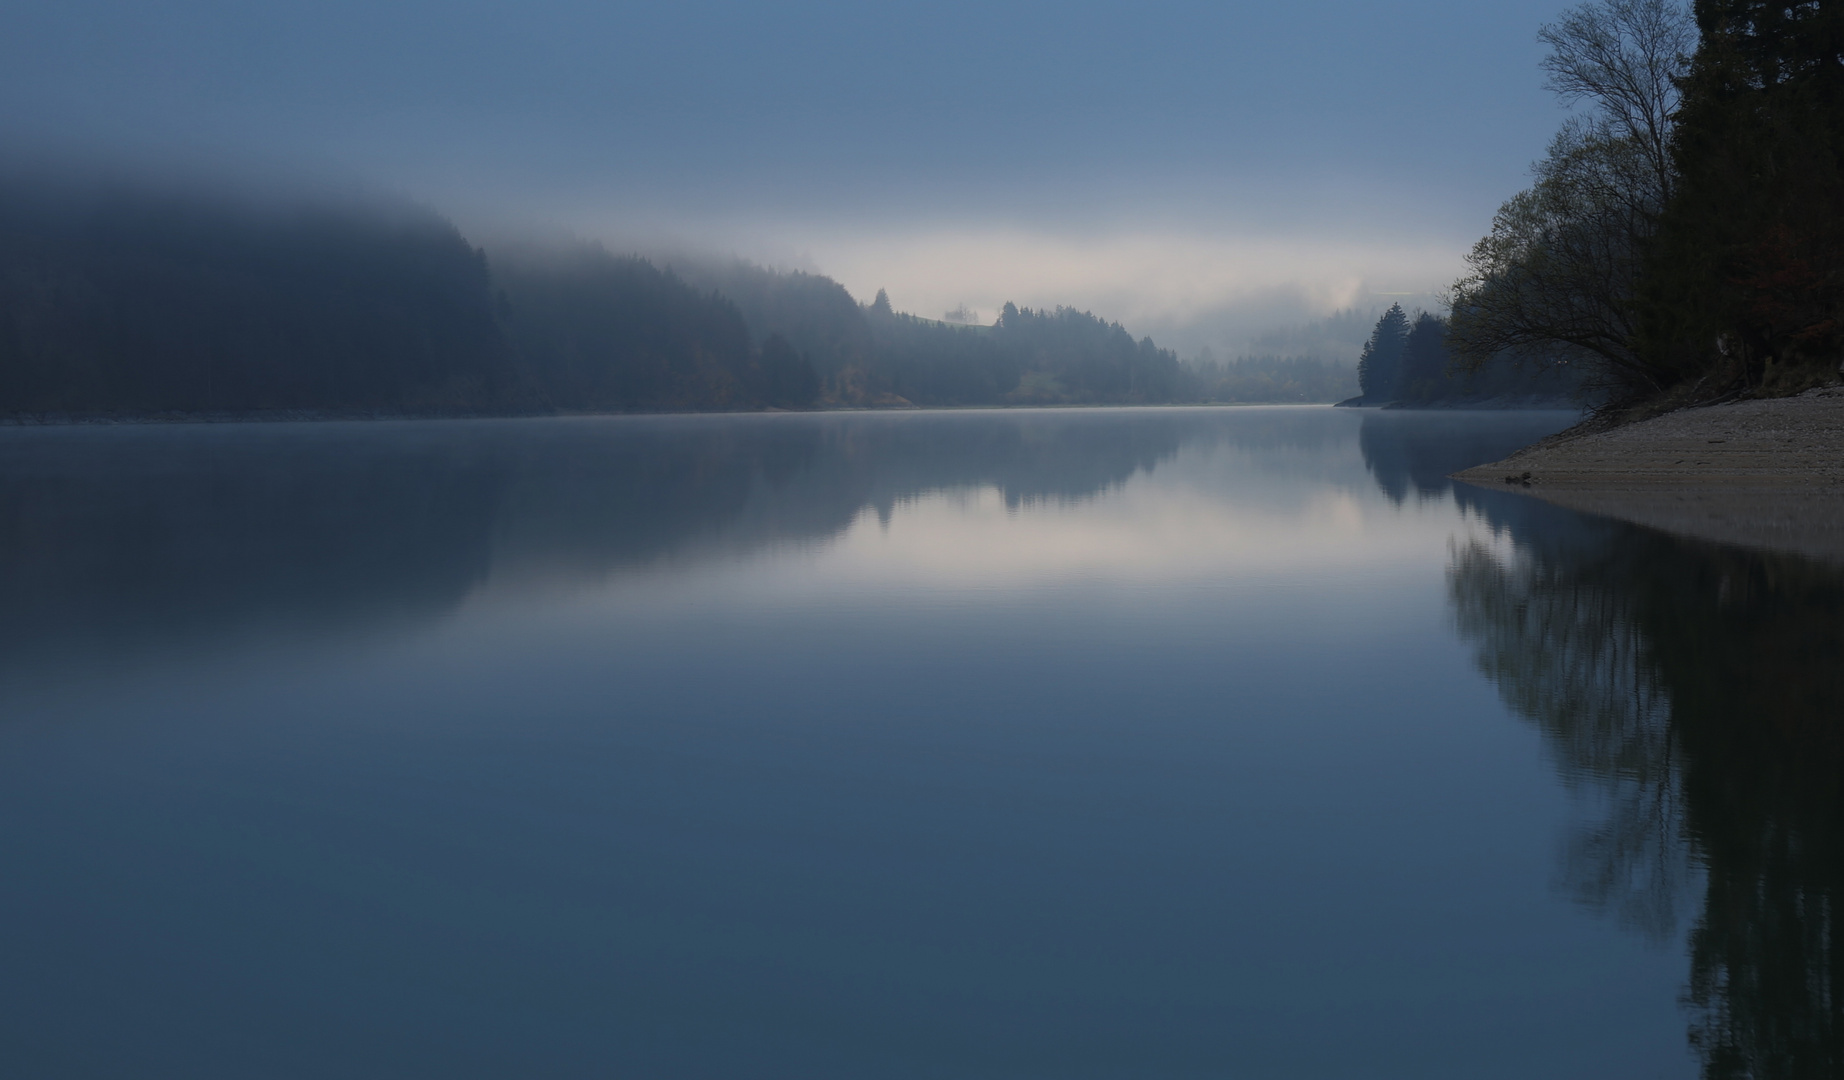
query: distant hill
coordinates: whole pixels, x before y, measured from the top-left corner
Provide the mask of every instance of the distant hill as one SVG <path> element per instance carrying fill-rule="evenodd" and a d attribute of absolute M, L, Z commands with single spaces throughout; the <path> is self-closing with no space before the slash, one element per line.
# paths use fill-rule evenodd
<path fill-rule="evenodd" d="M 76 190 L 13 180 L 0 182 L 0 416 L 493 415 L 563 411 L 668 411 L 897 405 L 1142 404 L 1227 400 L 1332 400 L 1338 370 L 1294 357 L 1278 367 L 1261 360 L 1207 371 L 1183 366 L 1171 351 L 1091 313 L 1065 307 L 1035 310 L 1007 304 L 991 326 L 967 325 L 897 313 L 882 292 L 865 304 L 825 275 L 771 270 L 743 261 L 657 263 L 590 245 L 473 247 L 447 219 L 419 206 L 348 199 L 262 199 L 98 185 Z"/>
<path fill-rule="evenodd" d="M 530 396 L 495 315 L 486 260 L 446 220 L 411 206 L 257 201 L 104 187 L 74 190 L 13 180 L 0 187 L 0 412 L 78 414 L 316 409 L 407 413 L 526 408 Z"/>
<path fill-rule="evenodd" d="M 872 334 L 858 303 L 841 284 L 826 276 L 798 271 L 776 271 L 741 259 L 703 260 L 674 257 L 661 261 L 696 287 L 723 295 L 737 306 L 758 348 L 771 335 L 779 335 L 811 363 L 824 381 L 834 384 L 840 371 L 867 363 L 873 351 Z"/>
<path fill-rule="evenodd" d="M 258 199 L 99 185 L 73 191 L 14 179 L 0 185 L 0 414 L 14 416 L 260 415 L 264 414 L 397 415 L 511 414 L 556 411 L 731 409 L 808 406 L 819 396 L 811 367 L 785 340 L 753 338 L 736 304 L 639 259 L 617 257 L 595 246 L 502 252 L 491 261 L 441 216 L 416 206 L 356 200 Z"/>

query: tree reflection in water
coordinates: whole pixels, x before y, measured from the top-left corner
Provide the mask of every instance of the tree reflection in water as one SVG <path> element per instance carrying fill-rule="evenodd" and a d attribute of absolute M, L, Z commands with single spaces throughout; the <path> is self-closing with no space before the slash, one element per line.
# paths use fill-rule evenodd
<path fill-rule="evenodd" d="M 1596 583 L 1564 581 L 1549 564 L 1527 556 L 1505 559 L 1477 540 L 1457 550 L 1448 574 L 1459 629 L 1476 646 L 1479 666 L 1499 686 L 1510 708 L 1539 727 L 1564 779 L 1571 787 L 1598 786 L 1608 802 L 1604 821 L 1575 835 L 1568 847 L 1565 878 L 1583 901 L 1617 911 L 1626 923 L 1662 939 L 1676 926 L 1676 906 L 1687 881 L 1679 752 L 1670 722 L 1670 705 L 1651 664 L 1647 643 L 1621 594 Z"/>
<path fill-rule="evenodd" d="M 1511 547 L 1476 541 L 1456 547 L 1448 577 L 1457 626 L 1512 709 L 1538 726 L 1568 783 L 1597 785 L 1607 798 L 1605 818 L 1569 844 L 1565 875 L 1575 893 L 1653 934 L 1668 933 L 1694 864 L 1704 870 L 1704 901 L 1690 938 L 1690 1035 L 1708 1077 L 1814 1078 L 1844 1076 L 1844 949 L 1838 911 L 1844 892 L 1844 573 L 1790 557 L 1753 554 L 1563 514 L 1525 513 L 1508 523 L 1493 511 L 1502 494 L 1460 491 L 1460 499 L 1511 535 Z"/>
<path fill-rule="evenodd" d="M 1394 499 L 1452 497 L 1495 536 L 1456 545 L 1447 577 L 1457 627 L 1511 709 L 1537 726 L 1566 784 L 1599 796 L 1601 813 L 1565 845 L 1562 879 L 1573 894 L 1650 936 L 1669 936 L 1701 870 L 1703 903 L 1690 934 L 1689 1035 L 1707 1077 L 1799 1080 L 1844 1077 L 1844 924 L 1838 909 L 1844 902 L 1844 571 L 1801 559 L 1705 544 L 1563 510 L 1523 495 L 1451 484 L 1446 474 L 1496 456 L 1480 438 L 1457 438 L 1442 425 L 1380 414 L 1364 417 L 1360 447 L 1379 486 Z"/>

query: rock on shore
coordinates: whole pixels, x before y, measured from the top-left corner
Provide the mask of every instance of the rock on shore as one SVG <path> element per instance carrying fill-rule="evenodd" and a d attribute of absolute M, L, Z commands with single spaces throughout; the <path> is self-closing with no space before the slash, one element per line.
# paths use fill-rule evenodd
<path fill-rule="evenodd" d="M 1517 490 L 1563 506 L 1714 541 L 1803 554 L 1844 563 L 1844 386 L 1818 388 L 1792 398 L 1754 400 L 1680 411 L 1611 430 L 1544 440 L 1501 461 L 1455 473 L 1454 479 L 1481 486 Z"/>

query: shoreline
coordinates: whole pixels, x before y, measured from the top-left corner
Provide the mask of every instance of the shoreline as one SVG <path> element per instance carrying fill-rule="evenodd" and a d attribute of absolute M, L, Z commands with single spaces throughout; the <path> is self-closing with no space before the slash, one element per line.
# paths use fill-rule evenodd
<path fill-rule="evenodd" d="M 1548 438 L 1498 461 L 1456 472 L 1452 479 L 1479 487 L 1520 492 L 1569 508 L 1703 540 L 1800 555 L 1844 564 L 1844 386 L 1832 385 L 1785 398 L 1755 399 L 1678 411 L 1609 430 Z"/>
<path fill-rule="evenodd" d="M 407 412 L 292 409 L 224 413 L 210 412 L 176 412 L 104 414 L 37 414 L 0 416 L 0 429 L 151 425 L 280 424 L 336 422 L 381 422 L 641 417 L 812 415 L 871 413 L 1011 411 L 1060 411 L 1167 408 L 1177 409 L 1302 407 L 1333 408 L 1332 402 L 1092 402 L 943 405 L 888 404 L 834 405 L 793 409 L 777 407 L 731 410 L 565 410 L 485 412 Z"/>

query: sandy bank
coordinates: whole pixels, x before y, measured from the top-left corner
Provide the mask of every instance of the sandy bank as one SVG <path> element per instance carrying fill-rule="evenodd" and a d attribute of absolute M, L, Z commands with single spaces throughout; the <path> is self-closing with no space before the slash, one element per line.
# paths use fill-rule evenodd
<path fill-rule="evenodd" d="M 1825 387 L 1791 398 L 1749 401 L 1677 412 L 1605 432 L 1545 440 L 1502 461 L 1458 472 L 1453 478 L 1480 486 L 1518 490 L 1567 507 L 1705 539 L 1844 561 L 1844 387 Z"/>

